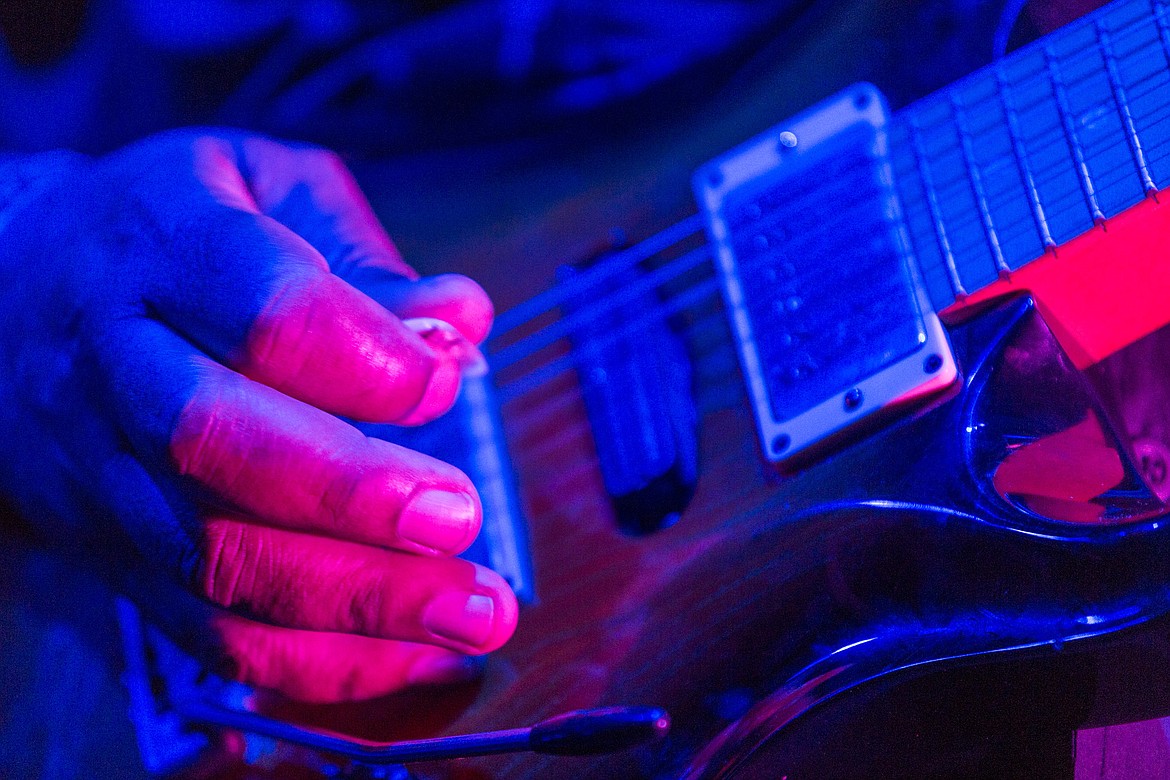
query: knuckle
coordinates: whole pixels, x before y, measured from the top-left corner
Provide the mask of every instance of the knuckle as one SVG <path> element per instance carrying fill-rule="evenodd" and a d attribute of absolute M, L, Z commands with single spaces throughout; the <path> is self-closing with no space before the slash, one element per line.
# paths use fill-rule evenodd
<path fill-rule="evenodd" d="M 306 148 L 305 152 L 311 162 L 317 165 L 322 169 L 334 175 L 339 175 L 348 179 L 350 175 L 349 169 L 340 155 L 333 151 L 322 147 L 311 146 Z"/>
<path fill-rule="evenodd" d="M 237 422 L 233 408 L 236 404 L 224 383 L 206 380 L 199 382 L 193 396 L 180 412 L 172 426 L 169 449 L 176 469 L 180 475 L 189 476 L 206 485 L 229 486 L 235 484 L 244 466 L 243 458 L 233 457 L 233 449 L 228 445 Z"/>
<path fill-rule="evenodd" d="M 384 636 L 387 630 L 385 615 L 386 611 L 393 608 L 393 596 L 385 576 L 379 573 L 375 573 L 355 578 L 345 597 L 345 602 L 342 608 L 354 633 L 377 637 Z"/>
<path fill-rule="evenodd" d="M 197 582 L 200 594 L 215 604 L 228 609 L 244 607 L 253 610 L 257 609 L 256 579 L 262 560 L 263 548 L 254 537 L 260 530 L 243 523 L 226 520 L 208 521 L 205 528 Z"/>
<path fill-rule="evenodd" d="M 279 275 L 267 291 L 246 333 L 243 362 L 237 367 L 275 389 L 281 390 L 300 382 L 304 374 L 331 357 L 322 353 L 319 334 L 332 332 L 335 328 L 332 319 L 331 303 L 319 285 L 320 280 L 316 274 L 288 272 Z"/>
<path fill-rule="evenodd" d="M 308 511 L 308 517 L 327 528 L 334 529 L 346 525 L 353 525 L 361 520 L 366 513 L 361 496 L 363 481 L 362 474 L 346 468 L 326 468 L 324 474 L 318 479 L 311 478 L 307 480 L 307 489 L 310 495 Z"/>
<path fill-rule="evenodd" d="M 220 428 L 222 402 L 215 398 L 208 398 L 206 388 L 200 387 L 180 412 L 172 428 L 170 443 L 170 450 L 179 474 L 186 476 L 196 476 L 213 471 L 217 457 L 213 443 Z"/>
<path fill-rule="evenodd" d="M 221 636 L 217 659 L 214 665 L 216 671 L 222 676 L 244 683 L 260 685 L 270 685 L 273 662 L 273 649 L 267 632 L 252 630 L 246 631 L 230 631 Z"/>
<path fill-rule="evenodd" d="M 310 318 L 305 306 L 297 304 L 302 287 L 291 279 L 281 279 L 269 290 L 247 334 L 245 347 L 247 366 L 260 370 L 280 364 L 286 370 L 299 370 L 307 359 L 304 350 L 296 348 L 306 341 L 298 337 L 309 323 Z"/>
<path fill-rule="evenodd" d="M 296 692 L 290 686 L 310 673 L 313 658 L 308 657 L 306 643 L 296 641 L 294 635 L 240 618 L 230 617 L 219 621 L 219 645 L 213 667 L 221 676 L 251 685 L 274 688 L 288 694 Z"/>

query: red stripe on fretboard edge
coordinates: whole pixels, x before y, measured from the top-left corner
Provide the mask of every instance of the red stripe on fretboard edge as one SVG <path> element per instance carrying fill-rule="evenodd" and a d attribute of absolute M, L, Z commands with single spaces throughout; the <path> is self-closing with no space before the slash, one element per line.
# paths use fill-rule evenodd
<path fill-rule="evenodd" d="M 1170 323 L 1170 223 L 1170 191 L 1154 193 L 1136 205 L 987 286 L 960 299 L 940 313 L 944 322 L 953 323 L 967 319 L 1001 296 L 1030 292 L 1050 329 L 1078 368 L 1088 367 Z"/>

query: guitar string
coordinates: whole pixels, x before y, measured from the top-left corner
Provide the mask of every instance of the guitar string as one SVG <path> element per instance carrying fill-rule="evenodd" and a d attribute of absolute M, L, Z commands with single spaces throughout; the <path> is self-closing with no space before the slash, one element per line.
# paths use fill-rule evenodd
<path fill-rule="evenodd" d="M 632 303 L 638 298 L 656 290 L 660 284 L 678 279 L 691 270 L 703 268 L 712 257 L 711 247 L 703 247 L 691 251 L 614 293 L 604 296 L 585 314 L 571 315 L 546 328 L 560 326 L 545 343 L 518 356 L 512 356 L 504 368 L 536 355 L 561 337 L 575 335 L 626 303 Z M 680 313 L 719 290 L 718 278 L 708 277 L 683 293 L 672 293 L 666 301 L 647 308 L 640 317 L 626 323 L 591 343 L 598 348 L 604 348 L 630 336 L 652 323 Z M 522 392 L 548 380 L 571 362 L 571 358 L 559 359 L 556 365 L 546 365 L 531 377 L 520 376 L 509 380 L 503 386 L 512 385 L 523 380 L 524 388 L 516 387 L 512 392 Z M 775 260 L 774 255 L 769 253 L 750 263 L 742 264 L 740 270 L 746 273 Z M 1099 180 L 1103 188 L 1113 186 L 1130 177 L 1124 173 L 1120 176 Z M 1014 225 L 1010 223 L 1001 227 L 1003 234 L 1010 236 Z M 1062 213 L 1083 211 L 1083 203 L 1080 208 L 1069 209 Z M 1021 218 L 1015 225 L 1030 223 L 1028 219 Z M 1074 195 L 1068 200 L 1077 201 Z"/>
<path fill-rule="evenodd" d="M 585 274 L 571 280 L 572 289 L 563 285 L 546 292 L 544 299 L 566 298 L 575 290 L 579 292 L 597 286 L 600 280 L 611 278 L 665 250 L 699 232 L 702 224 L 700 214 L 694 214 L 656 235 L 657 241 L 649 239 L 608 259 L 617 260 L 607 270 L 596 274 Z M 635 334 L 650 324 L 681 313 L 710 298 L 714 302 L 718 302 L 719 279 L 709 275 L 686 292 L 672 296 L 666 303 L 650 308 L 640 317 L 609 333 L 600 340 L 592 342 L 592 346 L 602 349 Z M 577 367 L 579 359 L 570 352 L 520 377 L 501 383 L 501 401 L 507 403 L 543 386 L 564 372 Z M 711 247 L 704 246 L 653 270 L 658 276 L 648 283 L 639 284 L 636 294 L 622 296 L 621 301 L 628 301 L 703 265 L 710 257 Z M 683 330 L 694 330 L 699 324 L 710 329 L 713 323 L 724 335 L 718 351 L 732 355 L 731 370 L 724 373 L 718 387 L 706 382 L 704 388 L 707 396 L 718 395 L 736 386 L 738 372 L 730 342 L 726 337 L 726 327 L 717 311 L 687 326 Z M 1097 184 L 1103 190 L 1131 177 L 1123 168 L 1118 176 L 1098 180 Z M 1137 93 L 1133 88 L 1164 74 L 1156 71 L 1129 87 L 1135 100 L 1152 92 Z M 528 410 L 536 417 L 544 416 L 548 402 Z M 1148 116 L 1144 124 L 1146 132 L 1165 121 L 1167 116 L 1151 123 Z M 570 401 L 579 397 L 579 388 L 573 386 L 565 397 Z M 604 316 L 604 312 L 577 323 L 579 328 Z M 543 301 L 530 299 L 528 306 L 533 309 Z M 516 360 L 522 360 L 550 345 L 545 345 Z M 1012 224 L 999 227 L 1008 236 Z M 960 175 L 955 177 L 954 183 L 961 184 L 966 180 Z M 1168 155 L 1151 157 L 1151 165 Z M 1108 105 L 1110 99 L 1098 101 L 1097 107 Z M 678 269 L 676 274 L 666 275 L 666 269 Z M 614 293 L 601 299 L 602 303 L 613 299 Z M 1060 136 L 1060 128 L 1055 126 L 1051 132 Z M 544 311 L 556 305 L 545 302 Z M 549 402 L 557 404 L 559 398 L 555 396 Z M 950 181 L 937 188 L 943 191 Z M 1026 223 L 1030 220 L 1020 219 L 1017 224 Z M 763 257 L 760 262 L 768 262 L 771 258 Z M 1167 112 L 1162 109 L 1150 116 Z M 1132 25 L 1137 28 L 1145 21 Z M 1077 201 L 1074 194 L 1069 200 Z M 1065 209 L 1063 213 L 1077 209 Z M 617 305 L 609 305 L 609 311 Z"/>
<path fill-rule="evenodd" d="M 625 293 L 625 288 L 591 303 L 590 311 L 595 312 L 597 318 L 611 311 L 616 306 L 646 292 L 670 278 L 660 272 L 673 266 L 679 269 L 679 274 L 690 270 L 698 263 L 695 254 L 688 253 L 682 257 L 656 269 L 652 281 L 644 284 L 641 279 L 636 282 L 636 293 L 632 296 Z M 547 342 L 539 344 L 528 352 L 522 352 L 519 348 L 524 339 L 509 345 L 493 356 L 504 367 L 546 346 Z M 1020 218 L 1013 222 L 999 224 L 998 231 L 1008 240 L 1035 232 L 1030 218 Z M 1107 189 L 1131 177 L 1123 170 L 1113 175 L 1099 179 L 1097 183 L 1101 189 Z M 1059 208 L 1060 202 L 1050 203 L 1047 213 L 1053 218 L 1082 210 L 1075 205 L 1071 208 Z M 549 328 L 576 330 L 575 326 L 587 324 L 589 320 L 577 315 L 572 318 L 572 325 L 563 325 L 565 318 Z M 966 182 L 961 175 L 937 185 L 936 190 L 943 191 L 952 186 L 963 186 Z M 1162 111 L 1166 115 L 1148 126 L 1155 127 L 1170 119 L 1170 111 Z M 1070 192 L 1063 200 L 1079 204 L 1076 192 Z M 1045 175 L 1060 162 L 1037 170 L 1038 175 Z M 951 228 L 962 228 L 963 222 L 952 223 Z M 544 335 L 538 331 L 525 339 Z M 1150 158 L 1155 162 L 1160 161 L 1164 156 Z M 759 230 L 762 225 L 755 225 L 752 230 Z M 566 334 L 558 332 L 552 339 Z M 1006 165 L 1011 161 L 1003 160 L 1001 165 Z"/>
<path fill-rule="evenodd" d="M 637 317 L 590 340 L 591 347 L 603 350 L 631 337 L 653 324 L 678 315 L 710 298 L 714 298 L 720 289 L 719 279 L 712 273 L 685 291 L 671 294 L 664 302 L 648 307 Z M 501 400 L 508 400 L 536 389 L 577 364 L 580 358 L 571 352 L 559 356 L 519 376 L 500 382 Z M 593 310 L 604 309 L 585 323 L 593 323 L 623 303 L 628 303 L 655 290 L 662 281 L 656 277 L 643 277 L 619 291 L 599 300 Z M 682 256 L 686 270 L 700 267 L 712 258 L 711 247 L 701 247 Z M 770 253 L 741 266 L 739 271 L 746 273 L 772 261 L 775 257 Z M 553 345 L 546 344 L 520 357 L 514 358 L 504 369 L 532 356 Z M 1114 179 L 1100 182 L 1104 188 L 1130 177 L 1124 173 Z M 656 272 L 672 268 L 669 263 L 660 267 Z M 584 329 L 579 321 L 574 323 L 578 325 L 577 333 Z M 1021 218 L 1020 223 L 1029 223 L 1029 218 Z M 676 280 L 681 274 L 668 279 Z"/>
<path fill-rule="evenodd" d="M 725 366 L 709 373 L 704 382 L 696 384 L 702 391 L 695 401 L 700 412 L 731 406 L 741 401 L 742 387 L 737 361 L 722 310 L 716 306 L 686 325 L 684 331 L 693 341 L 702 330 L 719 334 L 701 363 L 710 367 L 713 358 L 721 355 Z M 524 398 L 522 419 L 514 419 L 515 413 L 508 419 L 521 428 L 536 425 L 543 419 L 551 419 L 581 398 L 579 385 L 574 384 L 542 398 L 524 397 L 542 388 L 551 389 L 551 383 L 561 374 L 579 367 L 579 357 L 570 353 L 563 355 L 520 378 L 501 384 L 501 403 L 508 403 Z M 695 309 L 705 300 L 718 305 L 719 280 L 713 277 L 708 277 L 689 290 L 670 299 L 660 311 L 651 311 L 617 330 L 606 334 L 592 345 L 598 349 L 604 349 L 640 331 L 647 326 L 666 317 Z"/>
<path fill-rule="evenodd" d="M 712 247 L 704 244 L 643 275 L 634 281 L 590 304 L 588 308 L 571 313 L 491 355 L 496 370 L 505 369 L 545 349 L 558 339 L 574 335 L 607 315 L 620 313 L 618 307 L 636 302 L 648 294 L 652 294 L 664 284 L 678 280 L 689 271 L 702 268 L 712 258 Z M 669 300 L 645 311 L 643 317 L 633 323 L 635 331 L 645 324 L 680 312 L 680 308 Z M 803 234 L 795 240 L 798 245 L 815 241 L 822 234 L 831 233 L 839 223 L 848 219 L 848 213 L 836 213 L 834 222 L 825 222 L 812 234 Z M 776 251 L 763 254 L 747 263 L 740 263 L 741 272 L 748 273 L 758 270 L 775 259 Z M 716 280 L 711 278 L 709 287 L 699 294 L 700 298 L 718 289 Z M 808 198 L 819 197 L 820 192 L 793 202 L 793 209 L 808 202 Z M 753 226 L 753 233 L 767 227 L 758 224 Z M 790 243 L 781 248 L 790 253 L 794 246 Z M 613 343 L 612 339 L 604 337 L 603 346 Z M 619 335 L 629 335 L 630 329 L 625 327 Z M 684 293 L 676 293 L 670 298 L 677 298 Z M 768 221 L 780 221 L 778 216 Z"/>
<path fill-rule="evenodd" d="M 643 296 L 699 267 L 710 258 L 711 248 L 705 243 L 648 272 L 598 300 L 590 301 L 588 307 L 567 313 L 556 322 L 527 335 L 492 353 L 493 366 L 499 369 L 505 368 L 541 350 L 560 338 L 572 335 L 607 315 L 615 313 L 619 306 L 635 302 Z M 790 202 L 790 212 L 826 196 L 823 188 Z M 841 191 L 842 199 L 851 194 L 851 180 L 843 177 L 828 187 L 831 195 L 834 189 Z M 783 215 L 777 214 L 753 224 L 753 233 L 765 230 L 779 222 Z M 864 173 L 870 172 L 867 166 L 851 165 L 847 171 L 860 170 Z M 700 225 L 678 243 L 699 234 Z M 821 233 L 828 232 L 832 225 L 822 225 Z M 810 240 L 805 234 L 798 239 L 803 242 Z M 847 217 L 839 214 L 835 217 L 841 221 Z"/>
<path fill-rule="evenodd" d="M 694 351 L 694 363 L 704 367 L 701 391 L 695 398 L 697 411 L 704 412 L 732 405 L 742 394 L 742 384 L 736 379 L 738 372 L 736 356 L 726 335 L 727 327 L 720 310 L 711 309 L 696 319 L 689 327 L 693 337 L 698 338 L 704 330 L 717 335 L 706 348 Z M 555 376 L 552 381 L 517 392 L 511 392 L 500 400 L 505 404 L 522 398 L 524 402 L 509 410 L 508 423 L 518 430 L 538 430 L 540 425 L 551 419 L 563 420 L 563 413 L 580 400 L 577 384 L 553 391 Z M 528 389 L 544 389 L 546 394 L 528 393 Z"/>
<path fill-rule="evenodd" d="M 590 302 L 589 306 L 569 313 L 553 323 L 492 354 L 493 365 L 498 369 L 503 369 L 549 346 L 556 340 L 579 333 L 607 315 L 619 313 L 618 308 L 626 304 L 634 303 L 668 283 L 678 279 L 691 270 L 699 268 L 711 259 L 711 248 L 705 245 L 689 251 L 665 264 L 647 272 L 597 301 Z M 822 224 L 814 236 L 803 235 L 798 238 L 801 243 L 806 243 L 830 231 L 848 217 L 840 212 L 834 222 Z M 770 252 L 757 261 L 741 266 L 745 272 L 757 270 L 773 260 L 774 253 Z M 824 195 L 819 191 L 792 203 L 794 209 Z M 780 219 L 777 217 L 753 226 L 753 232 L 763 231 Z M 845 182 L 833 185 L 848 191 L 849 184 Z M 785 245 L 784 250 L 793 251 L 792 245 Z"/>
<path fill-rule="evenodd" d="M 504 340 L 508 333 L 530 323 L 541 315 L 567 303 L 577 296 L 626 270 L 632 269 L 651 257 L 699 232 L 703 224 L 701 214 L 693 214 L 634 246 L 611 255 L 592 267 L 500 315 L 497 321 L 498 335 L 492 338 L 496 342 Z M 1129 86 L 1132 103 L 1152 93 L 1157 85 L 1142 93 L 1136 87 L 1166 74 L 1157 70 Z M 1111 39 L 1114 46 L 1128 35 L 1145 32 L 1151 21 L 1144 19 L 1130 24 Z M 517 349 L 524 339 L 499 349 L 511 358 L 505 363 L 515 362 L 544 347 L 539 347 L 517 357 L 511 357 L 522 351 Z M 1123 171 L 1119 177 L 1111 181 L 1097 181 L 1098 187 L 1104 189 L 1130 177 Z M 1013 107 L 1017 113 L 1050 101 L 1051 95 L 1024 106 Z M 618 291 L 591 303 L 591 311 L 597 311 L 598 304 L 604 307 Z M 929 96 L 900 114 L 922 109 L 935 96 Z M 693 267 L 694 256 L 683 256 L 688 262 L 682 263 L 680 273 L 684 273 Z M 1164 122 L 1167 116 L 1150 123 L 1147 118 L 1147 130 Z M 1080 210 L 1075 208 L 1062 211 L 1048 211 L 1055 216 Z M 1096 108 L 1101 108 L 1112 102 L 1110 97 L 1096 103 Z M 1061 135 L 1061 128 L 1055 124 L 1050 132 Z M 669 280 L 659 275 L 654 278 L 659 284 Z M 941 190 L 953 183 L 946 182 L 935 189 Z M 658 268 L 655 273 L 672 266 L 668 263 Z M 1044 78 L 1046 74 L 1040 73 L 1027 78 Z M 1013 224 L 1000 227 L 1006 234 Z M 965 180 L 961 176 L 954 179 L 955 184 Z M 929 131 L 932 126 L 923 126 L 920 130 Z M 588 322 L 577 319 L 581 326 Z M 1020 220 L 1015 224 L 1022 224 L 1027 220 Z M 1151 162 L 1163 159 L 1157 156 Z"/>
<path fill-rule="evenodd" d="M 540 293 L 497 317 L 496 322 L 502 334 L 535 320 L 542 314 L 562 305 L 567 297 L 578 295 L 619 273 L 633 268 L 650 257 L 663 251 L 702 229 L 703 225 L 702 215 L 697 213 L 688 216 L 631 247 L 612 254 L 596 265 L 546 291 Z"/>
<path fill-rule="evenodd" d="M 715 605 L 737 593 L 737 589 L 744 587 L 742 580 L 724 582 L 720 587 L 714 588 L 703 594 L 700 604 L 696 608 L 711 603 Z M 636 685 L 652 669 L 660 668 L 662 663 L 670 660 L 664 655 L 665 651 L 656 655 L 647 656 L 638 667 L 632 669 L 627 682 Z M 690 655 L 694 656 L 697 652 L 694 647 L 710 647 L 712 642 L 718 642 L 718 637 L 729 636 L 730 625 L 716 637 L 706 636 L 701 643 L 687 642 L 696 639 L 697 635 L 691 636 L 684 636 L 682 640 L 682 647 L 691 647 Z M 746 596 L 735 600 L 741 607 L 745 606 L 749 607 L 763 599 L 768 588 L 752 588 Z M 758 510 L 752 511 L 748 517 L 736 516 L 735 521 L 737 526 L 749 518 L 761 518 L 761 512 L 768 511 L 770 506 L 759 506 Z M 550 675 L 548 685 L 538 686 L 538 690 L 528 691 L 539 695 L 555 689 L 555 675 Z M 756 572 L 756 579 L 769 577 L 774 565 L 765 565 L 762 571 Z M 773 524 L 766 518 L 756 520 L 764 527 L 769 527 Z M 793 561 L 783 560 L 787 574 L 791 575 L 790 569 Z M 814 571 L 812 566 L 801 567 L 801 572 L 810 573 Z M 754 489 L 758 489 L 760 485 L 752 485 L 744 493 L 749 493 Z M 720 504 L 731 504 L 730 500 Z M 738 484 L 734 480 L 731 484 Z M 725 523 L 720 525 L 729 525 Z"/>
<path fill-rule="evenodd" d="M 684 292 L 673 294 L 666 302 L 648 309 L 643 315 L 612 330 L 590 343 L 596 348 L 603 349 L 640 331 L 650 324 L 681 313 L 716 293 L 719 288 L 719 280 L 711 275 Z M 553 363 L 544 365 L 529 374 L 510 380 L 503 386 L 509 388 L 509 395 L 526 392 L 547 381 L 574 362 L 573 355 L 562 355 Z M 708 259 L 710 249 L 699 253 L 704 260 Z M 632 297 L 647 291 L 639 288 Z M 768 262 L 772 258 L 766 257 L 760 262 Z"/>

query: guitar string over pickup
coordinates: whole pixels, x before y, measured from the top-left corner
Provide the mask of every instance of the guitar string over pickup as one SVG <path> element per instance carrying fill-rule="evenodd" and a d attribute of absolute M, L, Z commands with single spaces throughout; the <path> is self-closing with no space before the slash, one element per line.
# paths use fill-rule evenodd
<path fill-rule="evenodd" d="M 698 464 L 695 402 L 692 395 L 690 359 L 679 335 L 675 333 L 667 316 L 646 316 L 664 308 L 657 290 L 650 288 L 642 295 L 626 301 L 626 296 L 611 296 L 621 304 L 598 308 L 594 302 L 619 289 L 634 290 L 645 274 L 637 265 L 607 280 L 601 289 L 591 289 L 588 294 L 566 301 L 564 316 L 588 310 L 601 313 L 590 317 L 571 336 L 574 362 L 604 481 L 619 526 L 629 534 L 643 534 L 672 525 L 692 498 L 697 480 Z M 562 282 L 574 277 L 580 272 L 572 266 L 564 266 L 557 273 Z M 632 321 L 641 323 L 637 328 L 627 327 Z"/>
<path fill-rule="evenodd" d="M 854 86 L 702 166 L 694 176 L 694 188 L 713 244 L 725 305 L 757 423 L 763 453 L 772 463 L 793 464 L 880 413 L 951 386 L 959 376 L 945 332 L 927 297 L 912 256 L 888 158 L 887 103 L 875 87 L 863 84 Z"/>

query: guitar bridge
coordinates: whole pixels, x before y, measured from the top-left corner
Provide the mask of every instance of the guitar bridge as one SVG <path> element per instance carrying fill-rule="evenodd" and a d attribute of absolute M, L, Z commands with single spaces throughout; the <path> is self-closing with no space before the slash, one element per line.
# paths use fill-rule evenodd
<path fill-rule="evenodd" d="M 944 328 L 931 307 L 913 262 L 887 156 L 887 110 L 881 94 L 871 85 L 857 85 L 702 166 L 693 180 L 715 249 L 725 302 L 766 458 L 787 463 L 886 409 L 925 397 L 952 385 L 958 374 Z"/>

